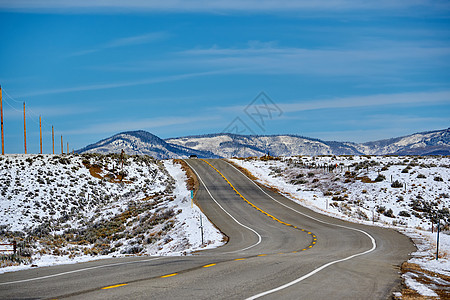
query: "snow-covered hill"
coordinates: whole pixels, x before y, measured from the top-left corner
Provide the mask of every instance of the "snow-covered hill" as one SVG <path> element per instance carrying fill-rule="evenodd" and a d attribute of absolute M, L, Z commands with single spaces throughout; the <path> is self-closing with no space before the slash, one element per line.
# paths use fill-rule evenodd
<path fill-rule="evenodd" d="M 269 153 L 275 156 L 307 155 L 311 156 L 322 155 L 384 155 L 388 154 L 409 155 L 450 155 L 450 129 L 438 130 L 438 131 L 419 133 L 408 136 L 391 139 L 359 144 L 348 142 L 341 142 L 325 141 L 293 135 L 246 136 L 230 134 L 216 134 L 175 138 L 165 140 L 170 143 L 198 150 L 208 151 L 222 157 L 240 157 L 261 156 Z"/>
<path fill-rule="evenodd" d="M 75 152 L 80 153 L 100 153 L 104 154 L 111 153 L 120 153 L 123 149 L 127 155 L 148 155 L 157 159 L 178 158 L 185 158 L 191 155 L 196 155 L 200 157 L 217 157 L 212 153 L 191 149 L 175 144 L 171 144 L 148 132 L 144 131 L 131 131 L 117 134 L 113 136 L 100 141 L 94 144 L 89 145 Z"/>
<path fill-rule="evenodd" d="M 83 154 L 79 155 L 10 155 L 0 156 L 0 243 L 16 241 L 21 256 L 0 261 L 0 273 L 19 268 L 29 268 L 31 263 L 41 266 L 56 263 L 65 263 L 132 254 L 147 255 L 178 255 L 205 247 L 201 242 L 200 221 L 201 212 L 195 205 L 191 207 L 190 193 L 186 186 L 186 175 L 179 165 L 169 161 L 158 161 L 148 156 L 124 156 L 123 169 L 120 155 Z M 222 244 L 222 234 L 203 216 L 203 222 L 207 247 L 215 247 Z M 2 267 L 28 261 L 28 264 L 16 267 Z M 0 250 L 0 257 L 5 254 Z"/>
<path fill-rule="evenodd" d="M 194 149 L 208 151 L 222 157 L 238 157 L 261 156 L 269 153 L 276 156 L 287 156 L 297 154 L 309 155 L 344 154 L 350 154 L 355 155 L 360 154 L 353 143 L 328 142 L 299 136 L 291 135 L 250 136 L 237 135 L 231 134 L 210 134 L 212 135 L 195 136 L 167 139 L 167 142 Z"/>
<path fill-rule="evenodd" d="M 249 135 L 238 135 L 226 133 L 172 138 L 163 140 L 154 135 L 144 131 L 138 131 L 124 132 L 78 150 L 77 153 L 119 153 L 123 150 L 128 154 L 145 154 L 159 159 L 170 158 L 185 158 L 191 155 L 207 158 L 219 158 L 261 156 L 269 153 L 275 156 L 307 155 L 311 156 L 324 155 L 384 155 L 388 154 L 405 155 L 450 155 L 450 129 L 419 133 L 408 136 L 360 144 L 349 142 L 326 141 L 294 135 L 269 135 L 263 136 Z"/>
<path fill-rule="evenodd" d="M 397 154 L 400 155 L 450 155 L 450 128 L 447 129 L 427 132 L 413 134 L 408 136 L 365 143 L 357 146 L 358 150 L 365 154 L 372 155 Z"/>
<path fill-rule="evenodd" d="M 300 204 L 318 212 L 357 223 L 394 228 L 410 236 L 418 247 L 418 252 L 412 253 L 412 257 L 401 269 L 407 286 L 428 299 L 447 299 L 448 295 L 450 268 L 450 157 L 418 156 L 411 157 L 405 156 L 320 156 L 318 157 L 287 157 L 276 160 L 262 160 L 253 158 L 242 160 L 232 159 L 234 163 L 245 168 L 264 185 L 276 188 L 287 197 Z M 437 239 L 436 230 L 438 217 L 441 224 L 439 260 L 435 260 Z"/>

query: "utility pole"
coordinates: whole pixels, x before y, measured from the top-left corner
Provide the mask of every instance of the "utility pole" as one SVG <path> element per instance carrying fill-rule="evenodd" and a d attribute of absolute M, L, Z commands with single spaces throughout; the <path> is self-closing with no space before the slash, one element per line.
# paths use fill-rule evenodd
<path fill-rule="evenodd" d="M 39 116 L 39 120 L 40 132 L 40 154 L 41 154 L 43 153 L 42 148 L 42 131 L 41 120 L 41 116 Z"/>
<path fill-rule="evenodd" d="M 52 125 L 52 150 L 54 155 L 55 153 L 55 148 L 54 145 L 55 147 L 54 140 L 54 128 Z"/>
<path fill-rule="evenodd" d="M 67 154 L 70 154 L 69 149 L 69 142 L 67 142 Z"/>
<path fill-rule="evenodd" d="M 3 121 L 3 117 L 2 100 L 2 89 L 0 84 L 0 103 L 1 119 L 1 132 L 2 148 L 2 155 L 4 155 L 4 132 Z"/>
<path fill-rule="evenodd" d="M 124 176 L 123 167 L 123 163 L 124 155 L 125 153 L 123 149 L 121 152 L 120 158 L 121 160 L 121 179 L 120 181 L 122 182 Z"/>
<path fill-rule="evenodd" d="M 61 154 L 64 154 L 63 149 L 63 137 L 61 134 Z"/>
<path fill-rule="evenodd" d="M 23 106 L 24 122 L 24 148 L 25 154 L 27 154 L 27 150 L 26 135 L 26 119 L 25 106 L 25 102 L 23 102 Z"/>

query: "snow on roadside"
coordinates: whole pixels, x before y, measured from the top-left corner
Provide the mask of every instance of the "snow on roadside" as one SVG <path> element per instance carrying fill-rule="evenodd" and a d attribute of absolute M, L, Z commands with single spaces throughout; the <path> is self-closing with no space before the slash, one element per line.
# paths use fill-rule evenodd
<path fill-rule="evenodd" d="M 217 247 L 223 244 L 223 236 L 209 221 L 195 205 L 191 208 L 190 192 L 186 187 L 186 176 L 180 166 L 170 161 L 159 161 L 147 156 L 126 156 L 122 167 L 120 156 L 113 154 L 108 155 L 86 154 L 82 155 L 8 155 L 0 156 L 0 243 L 16 241 L 21 255 L 0 261 L 0 273 L 28 269 L 34 264 L 40 267 L 61 264 L 67 264 L 107 258 L 134 255 L 185 255 L 198 250 Z M 201 244 L 200 216 L 202 216 L 205 244 Z M 0 248 L 0 255 L 5 256 L 5 249 Z M 121 180 L 120 175 L 122 171 L 127 175 Z"/>
<path fill-rule="evenodd" d="M 217 228 L 212 224 L 198 207 L 191 202 L 190 193 L 186 185 L 187 177 L 180 165 L 173 162 L 173 160 L 167 160 L 163 163 L 169 174 L 176 180 L 174 193 L 175 199 L 172 203 L 176 209 L 182 210 L 176 215 L 177 223 L 173 230 L 169 233 L 169 237 L 174 239 L 168 243 L 157 253 L 160 255 L 177 255 L 190 252 L 218 247 L 224 244 L 223 240 L 223 236 Z M 183 240 L 189 247 L 180 251 L 173 251 Z M 201 224 L 203 227 L 204 244 L 202 244 L 201 233 Z"/>
<path fill-rule="evenodd" d="M 375 226 L 394 228 L 412 238 L 418 249 L 408 262 L 419 265 L 422 269 L 446 276 L 450 276 L 450 237 L 448 229 L 450 200 L 450 157 L 420 157 L 374 156 L 370 157 L 346 156 L 338 157 L 334 156 L 302 157 L 287 157 L 280 160 L 234 159 L 230 161 L 246 169 L 257 178 L 261 184 L 276 188 L 289 199 L 320 213 L 358 223 Z M 405 273 L 403 277 L 407 286 L 422 295 L 428 297 L 437 295 L 431 288 L 433 284 L 426 286 L 418 281 L 415 274 Z M 436 232 L 431 233 L 432 219 L 438 212 L 447 229 L 440 234 L 439 249 L 439 260 L 435 260 L 436 250 Z M 391 187 L 392 182 L 398 180 L 401 184 L 400 188 Z M 379 177 L 379 181 L 374 180 Z"/>

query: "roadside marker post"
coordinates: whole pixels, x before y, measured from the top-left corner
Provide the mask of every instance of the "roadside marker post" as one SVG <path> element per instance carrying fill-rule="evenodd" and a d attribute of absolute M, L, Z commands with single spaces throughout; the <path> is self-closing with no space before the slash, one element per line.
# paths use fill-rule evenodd
<path fill-rule="evenodd" d="M 204 239 L 203 228 L 202 220 L 202 216 L 200 213 L 200 221 L 201 237 L 202 242 L 201 245 L 205 244 L 204 243 Z"/>
<path fill-rule="evenodd" d="M 191 208 L 193 208 L 193 202 L 194 194 L 194 190 L 189 191 L 191 192 Z"/>
<path fill-rule="evenodd" d="M 436 260 L 438 260 L 439 248 L 439 242 L 440 226 L 440 220 L 438 217 L 437 224 L 437 237 L 436 248 L 437 246 L 436 255 Z"/>

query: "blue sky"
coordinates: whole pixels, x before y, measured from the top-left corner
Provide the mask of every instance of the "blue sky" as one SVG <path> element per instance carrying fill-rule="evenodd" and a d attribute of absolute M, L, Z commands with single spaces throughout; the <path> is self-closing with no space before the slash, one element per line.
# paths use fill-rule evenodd
<path fill-rule="evenodd" d="M 163 138 L 222 132 L 237 124 L 241 133 L 270 134 L 295 134 L 328 140 L 363 142 L 450 127 L 450 4 L 446 1 L 369 1 L 347 0 L 321 1 L 145 1 L 139 0 L 113 1 L 0 0 L 0 81 L 3 91 L 3 101 L 6 153 L 23 153 L 23 129 L 22 102 L 26 101 L 28 153 L 39 152 L 39 114 L 43 119 L 44 152 L 51 153 L 51 125 L 55 127 L 58 144 L 60 134 L 75 150 L 121 131 L 144 129 Z M 261 92 L 268 97 L 261 101 Z"/>

